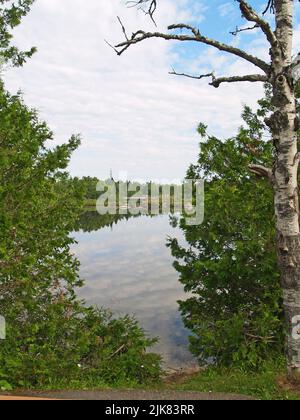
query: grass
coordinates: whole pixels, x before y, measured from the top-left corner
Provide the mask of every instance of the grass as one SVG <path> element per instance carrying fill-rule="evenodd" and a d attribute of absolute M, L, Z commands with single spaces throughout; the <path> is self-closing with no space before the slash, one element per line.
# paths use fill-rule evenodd
<path fill-rule="evenodd" d="M 68 389 L 78 390 L 99 389 L 117 389 L 122 390 L 126 389 L 152 391 L 154 390 L 159 391 L 170 390 L 187 391 L 222 393 L 236 394 L 248 396 L 261 400 L 300 400 L 300 388 L 287 382 L 285 372 L 285 368 L 282 363 L 267 363 L 260 372 L 250 373 L 238 368 L 220 368 L 212 367 L 198 373 L 190 374 L 181 374 L 173 376 L 160 383 L 143 385 L 130 382 L 124 383 L 120 382 L 113 385 L 108 385 L 95 382 L 92 378 L 84 384 L 77 382 L 68 385 Z M 66 389 L 65 384 L 60 384 L 56 389 Z"/>
<path fill-rule="evenodd" d="M 280 386 L 280 383 L 284 385 L 285 381 L 280 378 L 285 378 L 284 368 L 271 365 L 264 368 L 261 372 L 255 373 L 249 373 L 242 370 L 231 368 L 232 369 L 211 368 L 193 375 L 178 383 L 169 384 L 168 387 L 178 390 L 189 391 L 223 393 L 239 394 L 253 397 L 262 400 L 300 400 L 300 388 L 298 393 L 289 386 Z"/>
<path fill-rule="evenodd" d="M 65 380 L 60 383 L 57 382 L 43 389 L 44 391 L 57 390 L 79 390 L 83 391 L 92 390 L 133 390 L 156 391 L 172 390 L 183 391 L 192 391 L 208 393 L 221 393 L 236 394 L 248 396 L 261 400 L 300 400 L 300 387 L 295 385 L 289 384 L 286 379 L 284 368 L 273 364 L 268 364 L 262 371 L 255 373 L 251 373 L 235 368 L 228 369 L 211 367 L 198 373 L 190 374 L 181 374 L 172 378 L 168 378 L 163 382 L 142 385 L 132 382 L 120 382 L 113 385 L 100 382 L 91 377 L 83 382 L 79 380 L 66 384 Z"/>

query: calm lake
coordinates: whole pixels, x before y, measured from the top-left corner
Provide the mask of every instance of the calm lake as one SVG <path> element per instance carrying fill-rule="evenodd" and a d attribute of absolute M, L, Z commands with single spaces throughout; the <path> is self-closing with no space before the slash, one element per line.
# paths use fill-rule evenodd
<path fill-rule="evenodd" d="M 79 296 L 86 300 L 88 304 L 96 304 L 101 307 L 111 308 L 118 314 L 134 314 L 146 331 L 152 336 L 160 336 L 160 341 L 153 350 L 161 353 L 167 366 L 172 367 L 184 367 L 196 364 L 188 350 L 188 331 L 184 328 L 178 308 L 177 300 L 186 298 L 182 285 L 178 282 L 178 274 L 172 266 L 173 259 L 170 253 L 170 249 L 166 247 L 166 240 L 168 236 L 179 238 L 180 243 L 185 243 L 180 229 L 171 227 L 168 216 L 164 215 L 152 218 L 144 216 L 122 220 L 112 226 L 100 227 L 95 222 L 96 218 L 102 217 L 95 213 L 94 220 L 89 224 L 88 233 L 81 230 L 73 235 L 78 242 L 74 248 L 74 252 L 81 262 L 81 276 L 86 280 L 85 285 L 80 291 Z"/>

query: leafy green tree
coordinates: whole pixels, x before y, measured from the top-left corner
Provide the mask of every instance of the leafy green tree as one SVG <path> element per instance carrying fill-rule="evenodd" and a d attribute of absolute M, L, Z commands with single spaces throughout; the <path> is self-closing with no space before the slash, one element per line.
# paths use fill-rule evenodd
<path fill-rule="evenodd" d="M 205 190 L 205 222 L 198 226 L 187 226 L 183 218 L 180 222 L 190 248 L 181 247 L 175 238 L 170 243 L 173 255 L 176 259 L 175 267 L 180 274 L 180 280 L 191 297 L 179 303 L 186 326 L 191 329 L 193 334 L 190 339 L 192 352 L 203 362 L 211 359 L 220 364 L 257 368 L 267 359 L 283 354 L 284 342 L 284 321 L 280 283 L 280 277 L 276 261 L 276 252 L 273 208 L 271 187 L 259 178 L 255 180 L 247 170 L 249 164 L 267 165 L 272 163 L 272 146 L 264 137 L 266 132 L 263 119 L 270 108 L 269 97 L 259 102 L 260 106 L 256 113 L 246 106 L 242 115 L 247 127 L 240 129 L 237 136 L 223 141 L 206 134 L 207 128 L 201 123 L 198 130 L 202 138 L 201 149 L 197 164 L 190 167 L 187 175 L 188 179 L 204 178 L 206 182 Z"/>
<path fill-rule="evenodd" d="M 73 182 L 81 184 L 82 188 L 86 189 L 85 190 L 85 196 L 87 200 L 97 200 L 99 196 L 99 192 L 97 191 L 97 187 L 100 181 L 97 178 L 93 177 L 84 177 L 80 179 L 79 178 L 75 178 L 74 177 Z"/>
<path fill-rule="evenodd" d="M 37 113 L 26 107 L 19 95 L 12 96 L 0 85 L 0 305 L 0 314 L 5 317 L 7 326 L 7 338 L 0 341 L 0 389 L 11 386 L 38 387 L 54 387 L 61 383 L 66 387 L 76 383 L 80 386 L 87 384 L 112 383 L 118 379 L 129 382 L 157 379 L 160 372 L 160 357 L 146 353 L 145 349 L 155 341 L 148 339 L 135 320 L 128 317 L 115 320 L 108 312 L 86 307 L 76 296 L 75 289 L 83 285 L 78 273 L 79 263 L 69 249 L 74 241 L 69 234 L 82 211 L 84 191 L 69 180 L 66 170 L 71 154 L 79 146 L 80 140 L 74 135 L 68 143 L 50 149 L 45 146 L 52 138 L 52 134 L 45 123 L 39 121 Z"/>
<path fill-rule="evenodd" d="M 20 24 L 23 17 L 25 17 L 29 12 L 35 0 L 19 0 L 15 1 L 7 0 L 0 0 L 0 66 L 6 63 L 10 63 L 15 66 L 22 66 L 26 61 L 29 58 L 36 52 L 36 48 L 32 48 L 28 51 L 20 51 L 16 46 L 12 45 L 12 30 Z"/>

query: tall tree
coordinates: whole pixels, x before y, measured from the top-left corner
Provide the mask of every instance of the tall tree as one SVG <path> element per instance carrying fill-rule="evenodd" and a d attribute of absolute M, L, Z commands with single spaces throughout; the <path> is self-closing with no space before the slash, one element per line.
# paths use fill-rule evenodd
<path fill-rule="evenodd" d="M 289 373 L 295 373 L 300 374 L 300 240 L 299 219 L 298 186 L 297 178 L 300 155 L 298 151 L 298 137 L 297 133 L 299 122 L 296 108 L 295 91 L 299 77 L 298 68 L 300 64 L 300 58 L 292 59 L 293 24 L 295 0 L 268 0 L 263 15 L 256 12 L 246 0 L 237 0 L 243 17 L 252 24 L 252 28 L 258 28 L 266 38 L 270 46 L 269 53 L 270 60 L 267 62 L 241 49 L 204 36 L 198 28 L 185 23 L 173 24 L 168 27 L 169 33 L 137 31 L 129 37 L 122 22 L 120 23 L 126 39 L 114 47 L 119 56 L 131 46 L 151 38 L 158 38 L 186 42 L 194 42 L 207 45 L 240 58 L 256 66 L 260 71 L 256 74 L 249 74 L 242 76 L 222 77 L 216 77 L 213 72 L 206 75 L 195 76 L 183 75 L 200 79 L 204 77 L 212 77 L 211 85 L 217 88 L 223 83 L 242 82 L 269 82 L 272 87 L 272 97 L 273 113 L 264 120 L 271 131 L 274 147 L 274 158 L 273 167 L 266 167 L 260 164 L 249 164 L 249 170 L 256 175 L 266 178 L 272 185 L 274 192 L 274 206 L 276 219 L 277 241 L 277 261 L 280 269 L 287 329 L 286 349 Z M 158 4 L 158 0 L 138 0 L 133 3 L 140 7 L 147 7 L 146 11 L 154 21 L 154 14 Z M 274 13 L 275 22 L 272 26 L 264 17 L 267 12 Z M 237 29 L 238 32 L 245 29 Z"/>
<path fill-rule="evenodd" d="M 34 54 L 36 50 L 34 47 L 27 51 L 20 51 L 16 46 L 12 45 L 12 30 L 20 24 L 23 17 L 25 17 L 29 12 L 35 0 L 20 0 L 16 1 L 6 0 L 0 0 L 0 65 L 7 63 L 17 66 L 22 66 L 26 60 Z"/>

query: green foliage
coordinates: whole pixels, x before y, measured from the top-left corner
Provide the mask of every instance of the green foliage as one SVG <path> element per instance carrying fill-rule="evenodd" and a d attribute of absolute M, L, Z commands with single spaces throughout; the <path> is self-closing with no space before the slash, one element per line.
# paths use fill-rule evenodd
<path fill-rule="evenodd" d="M 12 30 L 20 24 L 23 17 L 25 17 L 29 12 L 35 0 L 18 0 L 13 2 L 12 0 L 0 0 L 0 65 L 6 63 L 10 63 L 15 66 L 22 66 L 26 61 L 29 58 L 36 52 L 36 48 L 32 48 L 28 51 L 21 51 L 16 47 L 11 44 L 13 36 L 12 35 Z"/>
<path fill-rule="evenodd" d="M 146 348 L 157 342 L 147 338 L 144 332 L 133 318 L 126 316 L 122 318 L 114 319 L 108 311 L 86 308 L 74 303 L 67 308 L 68 315 L 66 315 L 66 303 L 48 305 L 45 309 L 47 311 L 45 320 L 37 319 L 34 325 L 29 321 L 22 325 L 25 330 L 16 332 L 16 322 L 11 322 L 7 340 L 1 346 L 0 358 L 1 376 L 5 382 L 6 386 L 54 389 L 58 386 L 66 388 L 76 387 L 81 388 L 88 384 L 95 387 L 122 384 L 145 384 L 158 381 L 160 377 L 160 356 L 146 352 Z"/>
<path fill-rule="evenodd" d="M 160 373 L 160 357 L 146 353 L 145 349 L 153 343 L 131 317 L 115 319 L 108 312 L 85 307 L 84 303 L 77 299 L 75 289 L 83 284 L 78 274 L 79 264 L 69 249 L 75 241 L 69 235 L 82 211 L 84 202 L 84 191 L 80 186 L 72 182 L 65 171 L 72 153 L 79 146 L 80 140 L 74 135 L 68 143 L 50 149 L 45 146 L 53 137 L 45 123 L 39 121 L 37 113 L 27 108 L 19 96 L 11 96 L 0 86 L 0 263 L 0 314 L 5 317 L 7 325 L 7 339 L 0 341 L 0 387 L 7 389 L 11 387 L 54 387 L 59 383 L 64 385 L 91 382 L 95 385 L 123 380 L 131 383 L 156 380 Z"/>
<path fill-rule="evenodd" d="M 97 191 L 97 187 L 100 181 L 99 182 L 98 178 L 92 177 L 84 177 L 80 179 L 76 177 L 72 179 L 75 184 L 80 184 L 83 189 L 84 189 L 85 193 L 85 198 L 88 200 L 97 200 L 99 196 L 99 192 Z"/>
<path fill-rule="evenodd" d="M 144 384 L 148 382 L 155 382 L 159 380 L 160 374 L 160 356 L 146 352 L 146 348 L 156 343 L 157 339 L 148 339 L 143 331 L 139 326 L 136 320 L 128 316 L 115 320 L 109 312 L 96 311 L 90 309 L 90 313 L 86 318 L 86 326 L 94 340 L 94 345 L 89 350 L 82 362 L 87 365 L 93 377 L 111 384 L 120 382 L 133 381 Z M 99 321 L 99 315 L 103 318 Z"/>
<path fill-rule="evenodd" d="M 191 350 L 201 363 L 211 360 L 221 365 L 229 366 L 233 365 L 253 369 L 260 367 L 266 359 L 275 358 L 283 352 L 284 333 L 281 289 L 276 261 L 273 204 L 273 191 L 265 180 L 257 179 L 250 175 L 248 168 L 250 163 L 272 166 L 272 146 L 269 141 L 264 141 L 265 129 L 262 119 L 270 107 L 268 96 L 260 103 L 260 109 L 255 113 L 246 106 L 242 115 L 247 127 L 242 127 L 236 137 L 222 141 L 214 137 L 207 136 L 201 124 L 200 133 L 204 138 L 197 164 L 190 167 L 187 178 L 191 179 L 204 178 L 206 182 L 205 201 L 205 220 L 202 225 L 189 227 L 181 219 L 181 227 L 190 246 L 186 248 L 180 246 L 175 238 L 170 243 L 173 255 L 176 260 L 175 267 L 180 274 L 180 280 L 191 297 L 179 303 L 185 324 L 192 332 L 191 341 Z"/>

